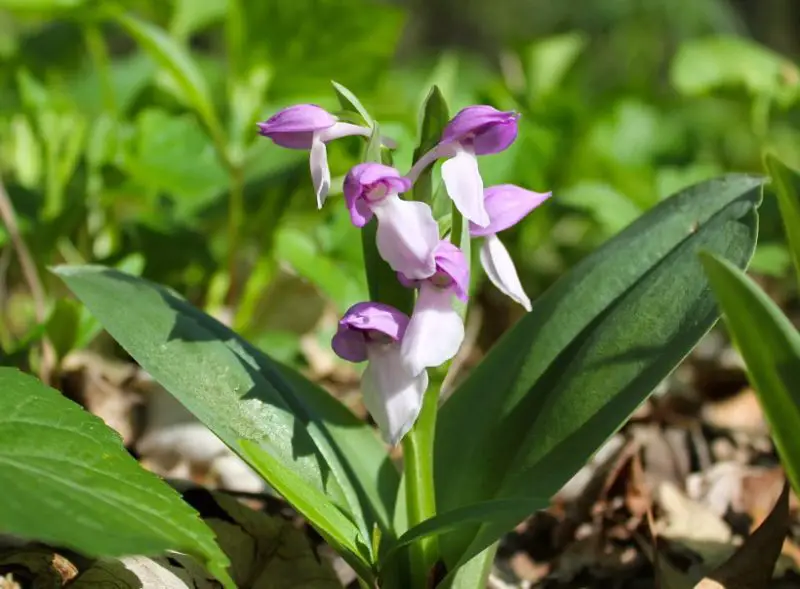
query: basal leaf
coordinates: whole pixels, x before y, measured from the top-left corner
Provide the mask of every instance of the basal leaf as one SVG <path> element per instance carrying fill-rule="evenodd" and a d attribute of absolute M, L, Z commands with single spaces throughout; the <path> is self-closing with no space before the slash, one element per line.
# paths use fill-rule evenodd
<path fill-rule="evenodd" d="M 0 505 L 0 532 L 67 546 L 92 556 L 117 556 L 129 554 L 156 554 L 169 550 L 185 552 L 207 563 L 209 570 L 230 587 L 234 587 L 226 570 L 228 561 L 215 542 L 213 533 L 171 487 L 139 465 L 123 446 L 118 435 L 100 420 L 36 379 L 11 368 L 0 368 Z"/>
<path fill-rule="evenodd" d="M 329 498 L 322 508 L 342 511 L 350 516 L 363 538 L 369 539 L 373 524 L 387 527 L 392 504 L 382 504 L 382 497 L 394 497 L 373 488 L 376 480 L 396 490 L 399 475 L 387 464 L 388 457 L 374 432 L 320 388 L 285 370 L 221 324 L 163 287 L 102 267 L 60 267 L 56 271 L 116 340 L 151 374 L 228 445 L 247 459 L 251 456 L 242 450 L 242 439 L 258 446 L 280 467 L 273 468 L 274 473 L 289 472 L 293 479 Z M 361 447 L 364 453 L 350 450 Z M 281 482 L 270 480 L 277 487 Z"/>
<path fill-rule="evenodd" d="M 551 496 L 622 423 L 714 323 L 717 314 L 695 253 L 698 247 L 708 248 L 744 267 L 753 252 L 757 222 L 754 210 L 760 200 L 761 178 L 733 175 L 696 185 L 660 203 L 572 269 L 535 303 L 532 311 L 501 339 L 441 410 L 436 449 L 438 512 L 443 512 L 490 499 Z M 448 535 L 444 549 L 448 565 L 471 557 L 501 535 L 500 526 L 485 526 L 480 530 Z"/>
<path fill-rule="evenodd" d="M 723 312 L 725 322 L 738 349 L 744 358 L 748 374 L 770 425 L 771 432 L 784 463 L 788 475 L 795 489 L 800 489 L 800 439 L 797 434 L 800 423 L 800 392 L 797 387 L 800 370 L 800 334 L 776 304 L 751 280 L 740 269 L 719 257 L 704 253 L 701 257 L 715 296 Z"/>

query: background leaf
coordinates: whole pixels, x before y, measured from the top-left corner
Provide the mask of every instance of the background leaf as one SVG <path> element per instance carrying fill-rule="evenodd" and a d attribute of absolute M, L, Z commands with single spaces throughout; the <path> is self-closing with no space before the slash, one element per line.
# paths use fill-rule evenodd
<path fill-rule="evenodd" d="M 186 102 L 193 107 L 206 125 L 217 143 L 224 145 L 222 128 L 217 117 L 205 78 L 186 50 L 159 28 L 134 16 L 120 13 L 115 15 L 116 20 L 142 47 L 153 59 L 169 72 L 180 89 Z"/>
<path fill-rule="evenodd" d="M 771 432 L 790 479 L 795 489 L 800 489 L 800 438 L 796 435 L 800 424 L 800 392 L 797 387 L 797 378 L 800 373 L 800 335 L 774 302 L 740 270 L 725 260 L 703 253 L 702 260 L 715 295 L 724 314 L 724 320 L 735 343 L 745 361 L 747 371 L 771 428 Z"/>
<path fill-rule="evenodd" d="M 772 188 L 777 195 L 777 199 L 786 233 L 786 237 L 798 280 L 800 280 L 800 172 L 785 165 L 772 154 L 768 154 L 765 159 L 766 166 L 769 172 L 772 182 Z"/>
<path fill-rule="evenodd" d="M 140 466 L 122 445 L 119 436 L 102 422 L 36 379 L 10 368 L 0 368 L 0 484 L 4 499 L 0 504 L 0 531 L 20 536 L 68 546 L 92 556 L 117 556 L 129 554 L 155 554 L 168 550 L 187 552 L 205 562 L 213 574 L 232 588 L 233 584 L 226 571 L 228 561 L 215 542 L 213 533 L 171 487 Z"/>

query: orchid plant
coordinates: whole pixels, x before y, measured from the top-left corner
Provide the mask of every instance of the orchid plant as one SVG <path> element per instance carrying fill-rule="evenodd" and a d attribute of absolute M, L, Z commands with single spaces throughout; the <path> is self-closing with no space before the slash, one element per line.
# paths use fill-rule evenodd
<path fill-rule="evenodd" d="M 401 197 L 411 191 L 415 179 L 439 158 L 447 158 L 441 167 L 444 184 L 453 204 L 453 215 L 461 215 L 469 221 L 470 235 L 487 237 L 481 252 L 481 262 L 498 288 L 530 311 L 530 302 L 523 289 L 510 256 L 494 234 L 515 224 L 551 196 L 508 184 L 485 189 L 475 156 L 503 152 L 517 137 L 517 113 L 500 111 L 487 105 L 465 107 L 446 125 L 436 146 L 420 157 L 406 176 L 391 166 L 375 162 L 364 162 L 353 167 L 344 178 L 344 197 L 353 225 L 361 229 L 374 217 L 377 223 L 375 245 L 380 256 L 396 274 L 401 286 L 419 290 L 411 314 L 378 300 L 356 302 L 343 316 L 332 342 L 334 353 L 349 362 L 368 362 L 361 381 L 364 403 L 388 444 L 397 445 L 417 421 L 429 383 L 427 369 L 440 366 L 455 357 L 465 337 L 462 311 L 452 303 L 457 299 L 466 304 L 470 279 L 469 263 L 459 245 L 462 234 L 441 235 L 430 204 Z M 325 141 L 346 135 L 370 136 L 370 129 L 336 121 L 336 117 L 313 104 L 300 104 L 282 110 L 258 126 L 261 134 L 283 147 L 311 149 L 310 166 L 319 208 L 326 199 L 331 177 L 325 153 Z"/>
<path fill-rule="evenodd" d="M 560 206 L 548 191 L 508 184 L 484 187 L 479 158 L 503 153 L 515 140 L 522 120 L 517 113 L 483 105 L 467 106 L 451 117 L 441 93 L 434 86 L 423 105 L 419 143 L 405 172 L 394 165 L 395 144 L 352 93 L 336 84 L 341 111 L 330 112 L 311 104 L 292 105 L 258 124 L 259 133 L 282 148 L 308 150 L 312 190 L 318 207 L 344 206 L 363 245 L 369 300 L 354 300 L 339 321 L 331 342 L 333 353 L 350 363 L 365 364 L 361 379 L 362 400 L 380 435 L 320 387 L 270 357 L 166 288 L 99 266 L 71 266 L 55 269 L 68 286 L 133 358 L 259 473 L 279 495 L 294 506 L 356 572 L 363 588 L 484 588 L 498 540 L 515 525 L 548 502 L 691 349 L 719 317 L 696 252 L 701 248 L 744 269 L 755 246 L 762 178 L 734 174 L 692 186 L 661 202 L 575 267 L 532 303 L 499 235 L 541 206 Z M 448 373 L 463 344 L 476 267 L 471 268 L 473 241 L 485 276 L 527 312 L 467 375 Z M 326 144 L 346 136 L 363 138 L 363 157 L 344 176 L 341 199 L 334 198 Z M 396 463 L 392 447 L 402 446 L 402 461 Z"/>

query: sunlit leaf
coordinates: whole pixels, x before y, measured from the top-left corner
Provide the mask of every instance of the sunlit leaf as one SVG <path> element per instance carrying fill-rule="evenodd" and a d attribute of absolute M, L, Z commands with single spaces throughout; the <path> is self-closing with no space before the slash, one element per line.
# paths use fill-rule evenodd
<path fill-rule="evenodd" d="M 0 504 L 0 531 L 65 546 L 93 556 L 117 556 L 129 554 L 157 554 L 167 550 L 185 551 L 206 563 L 210 571 L 232 588 L 226 569 L 228 561 L 215 542 L 213 533 L 171 487 L 143 468 L 124 448 L 118 435 L 100 420 L 34 378 L 10 368 L 0 368 L 0 484 L 4 499 Z"/>

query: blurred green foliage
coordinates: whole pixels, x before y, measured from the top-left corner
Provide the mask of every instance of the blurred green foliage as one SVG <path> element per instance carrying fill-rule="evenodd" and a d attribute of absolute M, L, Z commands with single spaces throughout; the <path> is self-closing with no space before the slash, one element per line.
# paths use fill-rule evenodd
<path fill-rule="evenodd" d="M 420 105 L 436 83 L 452 113 L 468 104 L 485 103 L 522 112 L 519 139 L 508 152 L 480 159 L 486 184 L 512 182 L 537 191 L 553 190 L 555 198 L 503 237 L 515 257 L 526 289 L 534 297 L 567 268 L 667 194 L 726 171 L 762 171 L 761 152 L 767 147 L 790 165 L 800 166 L 800 72 L 792 59 L 755 42 L 748 32 L 748 3 L 719 0 L 591 1 L 502 0 L 495 3 L 415 0 L 402 4 L 365 0 L 115 0 L 0 0 L 0 173 L 17 212 L 19 224 L 45 282 L 51 318 L 42 329 L 5 231 L 0 230 L 0 343 L 6 362 L 21 363 L 19 352 L 48 332 L 62 356 L 72 346 L 87 345 L 99 331 L 44 269 L 58 262 L 117 265 L 171 286 L 197 304 L 226 319 L 245 336 L 280 359 L 301 366 L 300 335 L 314 331 L 322 342 L 331 333 L 325 309 L 339 313 L 367 293 L 359 233 L 351 224 L 340 196 L 333 195 L 321 213 L 316 211 L 305 153 L 281 149 L 255 133 L 255 124 L 288 104 L 312 101 L 334 112 L 339 110 L 331 79 L 352 90 L 381 124 L 381 132 L 399 142 L 393 163 L 405 172 L 419 134 Z M 763 209 L 762 249 L 755 260 L 759 270 L 781 275 L 790 265 L 775 207 Z M 476 293 L 493 312 L 492 336 L 519 312 L 475 277 Z M 359 154 L 358 139 L 332 143 L 329 152 L 335 188 Z M 788 2 L 770 1 L 771 10 L 793 10 Z M 755 30 L 764 39 L 761 20 Z"/>

